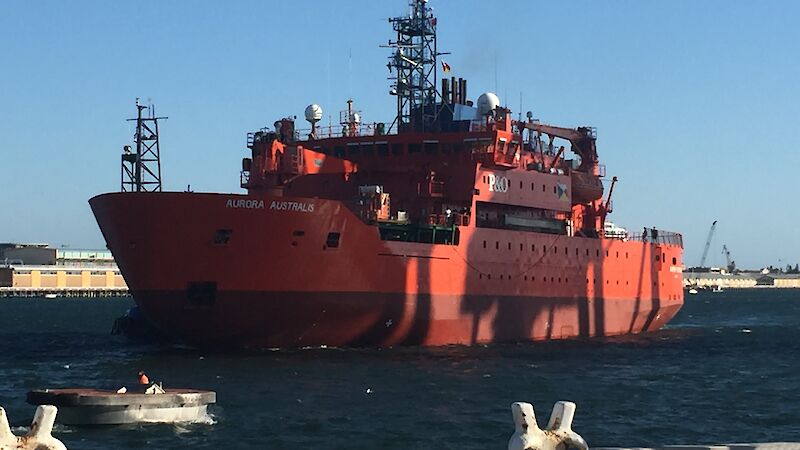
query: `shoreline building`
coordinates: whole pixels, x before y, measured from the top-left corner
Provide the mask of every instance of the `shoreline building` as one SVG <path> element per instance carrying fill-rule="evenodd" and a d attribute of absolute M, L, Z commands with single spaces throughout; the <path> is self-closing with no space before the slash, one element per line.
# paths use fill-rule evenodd
<path fill-rule="evenodd" d="M 113 296 L 128 295 L 128 288 L 109 250 L 56 248 L 40 243 L 0 243 L 0 296 L 22 296 L 26 297 L 37 296 Z"/>

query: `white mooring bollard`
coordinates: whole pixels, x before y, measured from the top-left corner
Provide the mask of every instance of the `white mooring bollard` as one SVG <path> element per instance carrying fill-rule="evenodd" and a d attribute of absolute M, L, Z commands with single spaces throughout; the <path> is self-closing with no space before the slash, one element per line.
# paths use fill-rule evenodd
<path fill-rule="evenodd" d="M 576 407 L 575 403 L 560 401 L 554 405 L 547 428 L 543 430 L 538 427 L 533 406 L 529 403 L 516 402 L 511 405 L 515 427 L 515 431 L 508 443 L 508 450 L 548 450 L 567 449 L 588 450 L 588 446 L 583 438 L 571 429 Z"/>
<path fill-rule="evenodd" d="M 63 443 L 51 435 L 54 423 L 57 413 L 57 407 L 50 405 L 42 405 L 37 407 L 30 430 L 26 436 L 17 436 L 12 433 L 4 408 L 0 407 L 0 450 L 67 450 Z"/>

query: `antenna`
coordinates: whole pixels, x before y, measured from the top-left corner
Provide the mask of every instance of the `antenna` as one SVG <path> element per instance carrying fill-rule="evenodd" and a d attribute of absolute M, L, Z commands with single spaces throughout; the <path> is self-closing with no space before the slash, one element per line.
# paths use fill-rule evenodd
<path fill-rule="evenodd" d="M 139 103 L 139 98 L 136 98 L 137 118 L 127 120 L 136 122 L 136 130 L 134 136 L 134 141 L 137 149 L 134 154 L 130 146 L 125 144 L 121 158 L 121 192 L 153 192 L 162 190 L 159 137 L 158 132 L 158 119 L 167 119 L 167 117 L 156 117 L 154 105 L 144 106 Z M 147 115 L 143 114 L 147 110 Z"/>

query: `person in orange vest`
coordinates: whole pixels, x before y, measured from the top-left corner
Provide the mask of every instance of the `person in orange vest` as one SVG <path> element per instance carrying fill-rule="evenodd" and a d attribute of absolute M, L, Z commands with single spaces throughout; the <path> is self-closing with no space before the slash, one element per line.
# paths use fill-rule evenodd
<path fill-rule="evenodd" d="M 139 371 L 138 374 L 139 380 L 139 384 L 142 385 L 148 385 L 149 383 L 149 379 L 146 374 L 142 371 Z"/>

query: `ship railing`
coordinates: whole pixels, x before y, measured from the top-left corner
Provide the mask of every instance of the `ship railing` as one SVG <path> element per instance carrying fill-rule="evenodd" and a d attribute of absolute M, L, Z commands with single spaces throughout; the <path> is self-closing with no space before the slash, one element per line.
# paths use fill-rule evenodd
<path fill-rule="evenodd" d="M 662 245 L 671 245 L 683 247 L 683 242 L 682 235 L 678 233 L 656 229 L 650 229 L 646 228 L 642 233 L 633 233 L 629 232 L 623 235 L 614 236 L 613 238 L 631 241 L 637 241 L 647 243 L 652 243 Z"/>
<path fill-rule="evenodd" d="M 317 126 L 315 130 L 314 139 L 323 139 L 347 137 L 369 136 L 378 137 L 386 135 L 386 125 L 383 123 L 364 123 L 356 125 L 341 125 Z M 311 128 L 306 129 L 300 129 L 296 130 L 295 135 L 296 140 L 303 140 L 311 137 Z"/>

